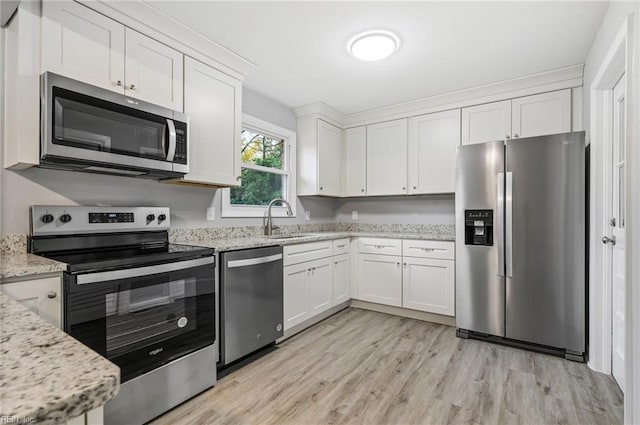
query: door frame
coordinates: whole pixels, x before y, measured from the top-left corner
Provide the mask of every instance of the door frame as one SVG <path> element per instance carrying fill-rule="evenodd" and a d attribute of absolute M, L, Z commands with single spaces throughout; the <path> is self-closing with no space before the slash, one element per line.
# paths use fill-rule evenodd
<path fill-rule="evenodd" d="M 609 231 L 608 218 L 605 213 L 605 204 L 610 196 L 611 176 L 611 146 L 613 134 L 610 120 L 605 118 L 612 116 L 613 110 L 612 94 L 613 88 L 624 73 L 627 77 L 626 98 L 626 133 L 625 142 L 629 164 L 633 166 L 632 155 L 636 155 L 638 148 L 633 148 L 632 139 L 638 139 L 632 118 L 637 108 L 633 90 L 637 90 L 638 78 L 632 71 L 639 58 L 633 49 L 633 14 L 625 18 L 596 75 L 591 86 L 590 137 L 592 157 L 590 174 L 589 273 L 590 277 L 589 292 L 589 367 L 600 372 L 611 374 L 612 327 L 612 294 L 611 263 L 607 250 L 599 239 Z M 640 367 L 633 365 L 634 352 L 640 354 L 640 338 L 636 335 L 640 329 L 640 301 L 634 301 L 639 291 L 631 283 L 639 277 L 640 268 L 633 265 L 633 253 L 638 247 L 632 245 L 631 235 L 638 232 L 636 220 L 633 215 L 640 200 L 640 196 L 633 194 L 630 188 L 640 186 L 640 170 L 626 170 L 626 238 L 628 242 L 625 255 L 626 261 L 625 346 L 625 424 L 640 421 L 640 402 L 636 400 L 640 390 Z M 634 276 L 632 268 L 639 268 Z"/>

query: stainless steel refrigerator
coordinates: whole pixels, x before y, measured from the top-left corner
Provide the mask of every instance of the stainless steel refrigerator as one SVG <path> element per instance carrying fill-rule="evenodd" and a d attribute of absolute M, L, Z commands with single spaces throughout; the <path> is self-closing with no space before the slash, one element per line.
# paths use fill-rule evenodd
<path fill-rule="evenodd" d="M 571 360 L 583 361 L 586 349 L 585 220 L 585 152 L 584 131 L 555 135 L 515 139 L 463 146 L 458 149 L 455 202 L 456 216 L 456 321 L 457 335 L 525 346 L 562 355 Z"/>

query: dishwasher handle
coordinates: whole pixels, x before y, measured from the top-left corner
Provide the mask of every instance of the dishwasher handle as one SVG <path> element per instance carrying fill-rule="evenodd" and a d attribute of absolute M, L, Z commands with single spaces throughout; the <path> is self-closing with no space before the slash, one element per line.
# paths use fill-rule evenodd
<path fill-rule="evenodd" d="M 237 260 L 231 260 L 227 262 L 227 268 L 232 268 L 243 267 L 261 264 L 277 261 L 283 258 L 282 253 L 263 257 L 252 258 Z"/>

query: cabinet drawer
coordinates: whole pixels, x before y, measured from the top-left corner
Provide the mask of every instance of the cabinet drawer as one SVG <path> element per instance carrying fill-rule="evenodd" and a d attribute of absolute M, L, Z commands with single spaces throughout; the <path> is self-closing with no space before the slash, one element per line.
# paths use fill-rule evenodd
<path fill-rule="evenodd" d="M 436 241 L 414 240 L 403 240 L 403 255 L 406 257 L 441 259 L 454 260 L 454 250 L 455 246 L 454 242 L 446 241 Z"/>
<path fill-rule="evenodd" d="M 372 254 L 395 255 L 399 256 L 402 255 L 402 241 L 398 239 L 374 238 L 359 238 L 359 253 Z"/>
<path fill-rule="evenodd" d="M 284 258 L 283 261 L 283 265 L 286 266 L 327 257 L 332 256 L 333 241 L 329 240 L 327 241 L 323 241 L 308 243 L 284 246 L 283 251 Z"/>
<path fill-rule="evenodd" d="M 333 255 L 338 255 L 342 254 L 349 253 L 349 238 L 345 238 L 341 239 L 333 240 Z"/>

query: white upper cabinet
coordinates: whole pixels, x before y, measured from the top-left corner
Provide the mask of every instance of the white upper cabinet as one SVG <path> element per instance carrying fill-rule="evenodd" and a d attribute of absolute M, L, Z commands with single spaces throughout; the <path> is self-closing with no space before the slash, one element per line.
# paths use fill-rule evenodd
<path fill-rule="evenodd" d="M 462 109 L 462 145 L 516 138 L 562 133 L 571 131 L 572 107 L 571 89 L 561 90 L 502 101 L 479 105 Z"/>
<path fill-rule="evenodd" d="M 125 70 L 126 82 L 125 91 L 127 95 L 175 110 L 183 111 L 183 54 L 167 46 L 126 27 L 125 35 L 126 45 Z"/>
<path fill-rule="evenodd" d="M 351 197 L 354 196 L 363 196 L 367 194 L 366 187 L 367 171 L 366 161 L 367 145 L 367 130 L 365 126 L 350 128 L 345 131 L 344 162 L 343 196 Z"/>
<path fill-rule="evenodd" d="M 511 101 L 507 100 L 463 108 L 462 111 L 462 144 L 464 145 L 494 141 L 499 140 L 503 140 L 511 135 Z"/>
<path fill-rule="evenodd" d="M 453 110 L 410 118 L 408 126 L 408 194 L 453 193 L 455 189 L 456 148 L 460 145 L 460 109 Z"/>
<path fill-rule="evenodd" d="M 546 93 L 518 98 L 512 100 L 512 138 L 525 137 L 529 137 L 552 134 L 571 132 L 571 89 L 567 89 Z"/>
<path fill-rule="evenodd" d="M 407 118 L 367 126 L 367 189 L 367 195 L 395 195 L 407 193 Z"/>
<path fill-rule="evenodd" d="M 43 1 L 42 6 L 42 72 L 49 71 L 124 94 L 125 74 L 125 26 L 73 1 Z"/>
<path fill-rule="evenodd" d="M 340 196 L 341 173 L 342 133 L 339 128 L 322 120 L 318 120 L 317 140 L 318 158 L 317 170 L 318 176 L 318 194 L 329 196 Z"/>
<path fill-rule="evenodd" d="M 190 119 L 188 130 L 189 144 L 189 162 L 190 172 L 177 182 L 225 186 L 236 186 L 240 184 L 241 126 L 241 82 L 229 76 L 193 59 L 185 57 L 185 68 L 184 108 Z"/>
<path fill-rule="evenodd" d="M 297 127 L 297 151 L 298 155 L 297 174 L 298 195 L 303 196 L 321 195 L 326 196 L 340 196 L 343 152 L 342 141 L 342 133 L 341 129 L 316 116 L 308 116 L 298 119 Z"/>
<path fill-rule="evenodd" d="M 42 35 L 42 72 L 49 71 L 90 84 L 175 110 L 183 111 L 183 54 L 73 1 L 44 1 L 43 6 Z"/>

